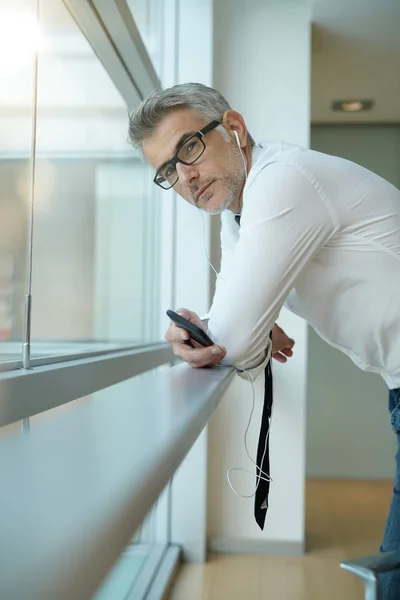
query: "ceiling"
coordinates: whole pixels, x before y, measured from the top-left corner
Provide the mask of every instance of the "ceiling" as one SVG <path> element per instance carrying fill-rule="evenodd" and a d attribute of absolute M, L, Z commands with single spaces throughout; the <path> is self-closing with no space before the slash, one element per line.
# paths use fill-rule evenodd
<path fill-rule="evenodd" d="M 313 123 L 330 122 L 400 122 L 400 0 L 313 0 L 312 52 L 311 117 Z M 376 103 L 371 111 L 354 113 L 333 112 L 330 107 L 333 100 L 349 100 L 352 99 L 371 99 Z"/>

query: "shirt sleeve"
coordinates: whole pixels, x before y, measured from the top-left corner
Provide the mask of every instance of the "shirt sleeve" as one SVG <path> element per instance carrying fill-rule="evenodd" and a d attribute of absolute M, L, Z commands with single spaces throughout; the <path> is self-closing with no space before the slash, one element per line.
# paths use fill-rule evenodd
<path fill-rule="evenodd" d="M 337 221 L 328 199 L 310 174 L 293 165 L 280 162 L 268 165 L 256 176 L 245 193 L 239 238 L 224 273 L 224 280 L 219 282 L 209 314 L 208 331 L 213 341 L 226 347 L 228 353 L 221 362 L 249 372 L 253 380 L 261 372 L 269 358 L 271 351 L 269 335 L 288 294 L 300 273 L 334 234 L 337 229 Z"/>

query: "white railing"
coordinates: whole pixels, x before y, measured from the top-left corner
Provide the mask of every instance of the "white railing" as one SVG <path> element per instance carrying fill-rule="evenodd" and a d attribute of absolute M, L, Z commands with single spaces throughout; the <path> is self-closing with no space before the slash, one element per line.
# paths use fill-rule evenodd
<path fill-rule="evenodd" d="M 110 400 L 110 388 L 106 398 L 98 397 L 36 423 L 26 435 L 4 437 L 0 442 L 0 476 L 2 484 L 0 521 L 0 598 L 24 600 L 87 600 L 91 598 L 204 428 L 234 376 L 231 368 L 196 370 L 182 364 L 166 370 L 151 371 L 147 376 L 133 379 L 126 392 Z M 58 396 L 65 393 L 59 386 L 52 389 L 53 406 L 59 405 Z M 25 395 L 26 416 L 33 413 Z M 1 396 L 1 408 L 8 405 L 7 398 Z M 34 381 L 36 376 L 32 373 L 27 379 Z M 22 417 L 22 402 L 17 413 Z M 2 373 L 2 382 L 9 373 Z"/>

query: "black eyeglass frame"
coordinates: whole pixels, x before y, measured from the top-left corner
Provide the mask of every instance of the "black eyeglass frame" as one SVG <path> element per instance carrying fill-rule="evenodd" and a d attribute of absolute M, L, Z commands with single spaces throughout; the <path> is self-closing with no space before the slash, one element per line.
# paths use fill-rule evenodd
<path fill-rule="evenodd" d="M 171 165 L 174 169 L 177 163 L 188 165 L 194 164 L 202 155 L 206 149 L 206 145 L 202 138 L 209 132 L 222 123 L 222 122 L 214 120 L 206 126 L 185 140 L 181 143 L 172 159 L 163 164 L 157 171 L 153 180 L 154 183 L 164 190 L 170 189 L 175 185 L 179 178 L 178 174 L 174 183 L 169 185 L 169 187 L 164 187 L 161 183 L 157 182 L 157 178 L 158 178 L 161 171 L 164 170 L 167 165 Z M 182 160 L 178 158 L 178 155 L 183 146 L 189 142 L 192 138 L 196 138 L 200 140 L 203 145 L 203 148 L 200 154 L 196 158 L 195 160 L 188 162 Z"/>

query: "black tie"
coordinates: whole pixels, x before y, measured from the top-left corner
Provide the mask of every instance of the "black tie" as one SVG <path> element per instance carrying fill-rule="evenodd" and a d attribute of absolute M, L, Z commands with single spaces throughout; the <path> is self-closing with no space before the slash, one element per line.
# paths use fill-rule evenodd
<path fill-rule="evenodd" d="M 259 527 L 263 530 L 268 506 L 268 498 L 270 482 L 263 479 L 259 480 L 259 476 L 264 477 L 270 474 L 269 447 L 269 431 L 273 400 L 273 383 L 271 363 L 271 358 L 265 369 L 264 402 L 257 452 L 257 458 L 256 462 L 257 466 L 256 479 L 256 483 L 259 481 L 255 496 L 254 511 L 254 516 Z"/>
<path fill-rule="evenodd" d="M 271 358 L 265 369 L 264 401 L 257 453 L 257 457 L 256 484 L 258 484 L 255 495 L 254 514 L 257 523 L 263 531 L 268 505 L 268 498 L 270 482 L 263 479 L 259 479 L 260 475 L 265 478 L 265 476 L 270 474 L 269 447 L 269 438 L 268 431 L 269 431 L 273 400 L 273 384 L 271 362 Z M 241 215 L 237 214 L 234 218 L 239 228 Z M 270 337 L 273 335 L 271 331 Z"/>

